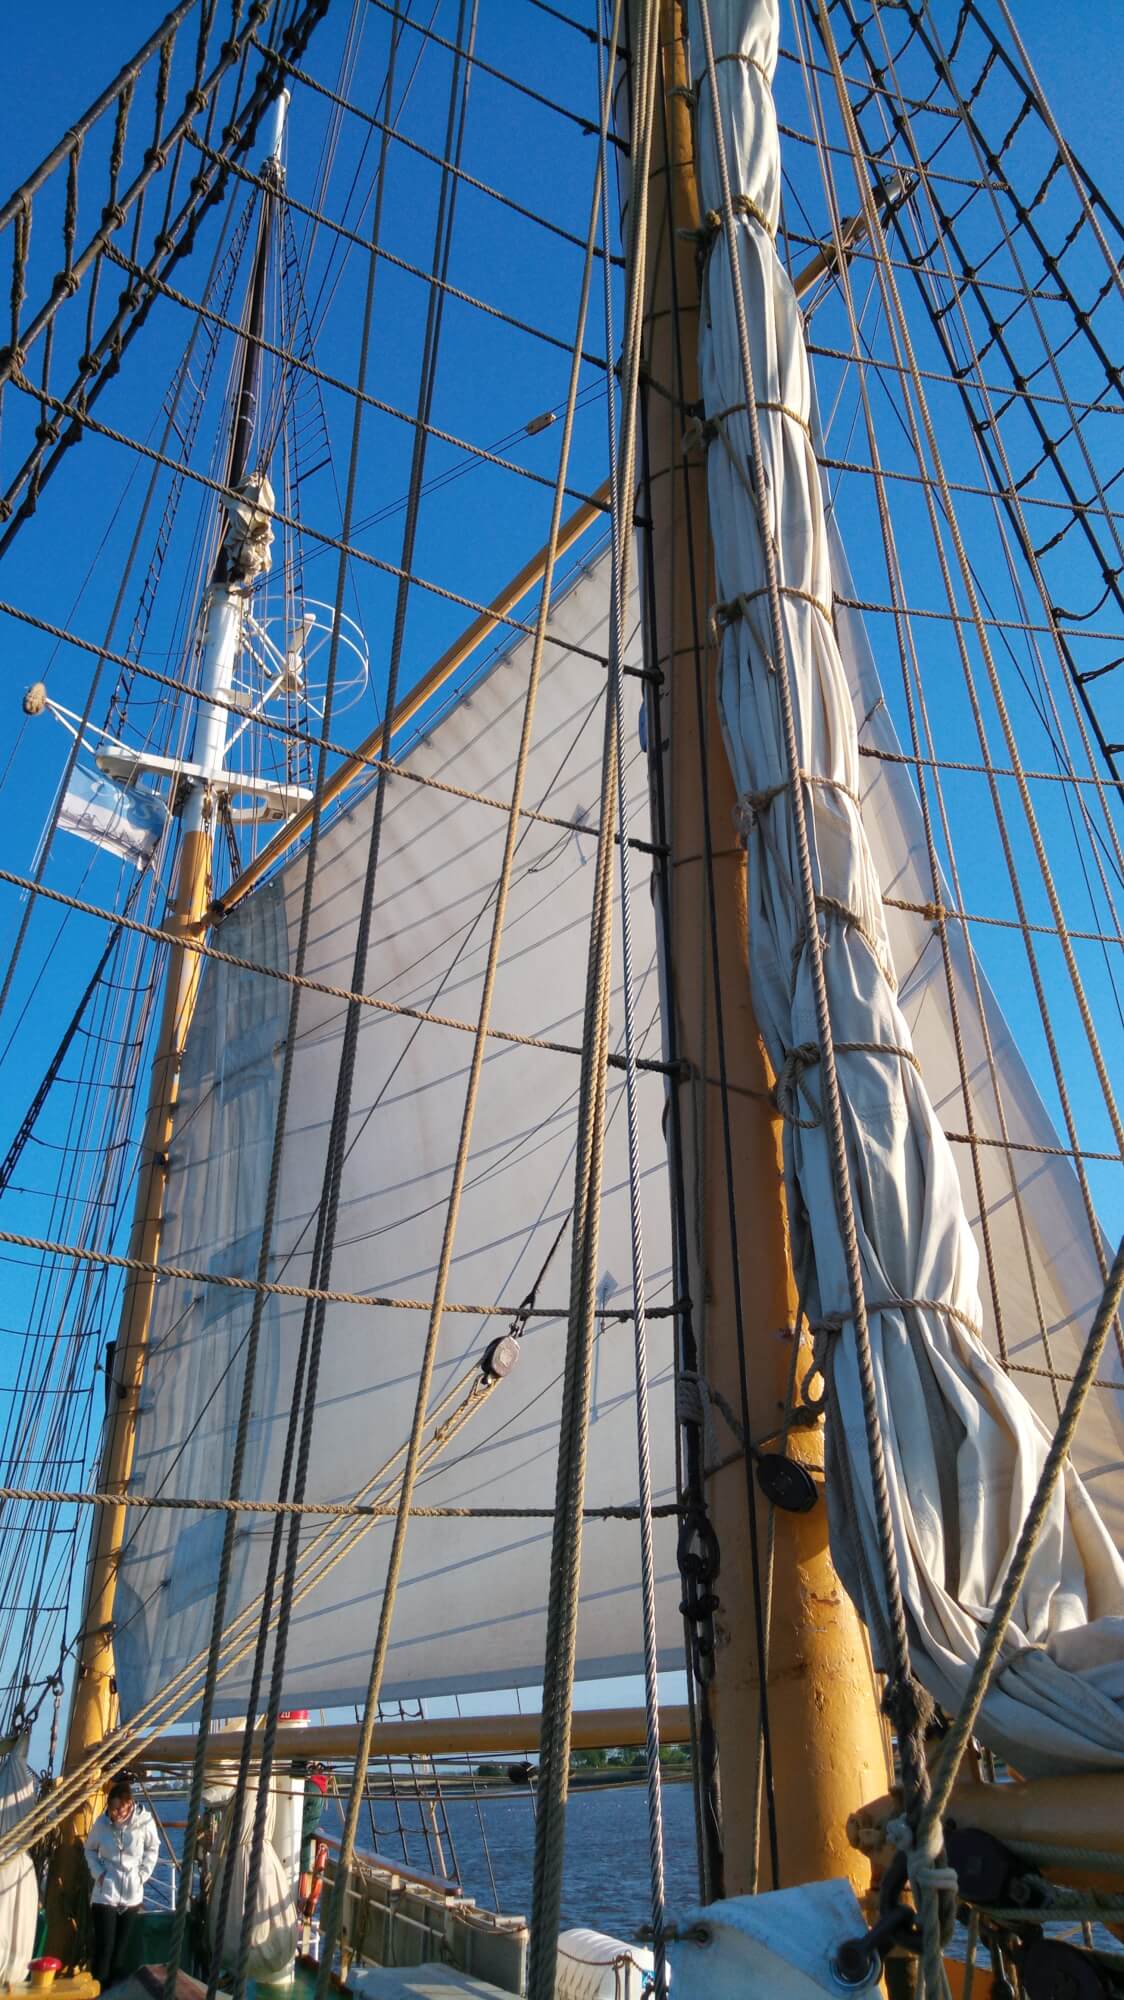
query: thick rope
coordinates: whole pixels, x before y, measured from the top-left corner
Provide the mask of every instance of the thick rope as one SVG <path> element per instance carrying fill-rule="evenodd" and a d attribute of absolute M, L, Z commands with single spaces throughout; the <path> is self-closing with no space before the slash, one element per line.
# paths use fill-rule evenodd
<path fill-rule="evenodd" d="M 581 1566 L 581 1512 L 584 1496 L 594 1343 L 612 957 L 612 837 L 618 800 L 620 645 L 630 543 L 615 536 L 618 561 L 612 599 L 612 639 L 602 756 L 600 832 L 587 973 L 582 1067 L 575 1148 L 575 1192 L 570 1305 L 556 1481 L 556 1516 L 552 1542 L 545 1654 L 528 1981 L 529 2000 L 553 2000 L 556 1982 Z M 634 32 L 639 20 L 639 47 L 632 51 L 633 78 L 628 277 L 621 370 L 622 424 L 616 475 L 617 501 L 634 491 L 650 159 L 658 68 L 657 8 L 651 0 L 631 15 Z M 621 16 L 620 0 L 613 15 L 607 70 L 603 76 L 600 146 L 605 146 Z M 649 1788 L 649 1825 L 654 1901 L 658 1890 L 662 1927 L 662 1878 L 658 1794 Z M 658 1767 L 658 1714 L 648 1756 Z M 649 1608 L 645 1605 L 645 1647 L 647 1668 Z M 637 1333 L 638 1368 L 643 1365 L 643 1341 Z"/>
<path fill-rule="evenodd" d="M 112 1507 L 270 1516 L 277 1514 L 342 1519 L 384 1519 L 396 1517 L 398 1503 L 312 1502 L 305 1500 L 249 1500 L 239 1497 L 203 1498 L 138 1494 L 124 1495 L 104 1491 L 70 1490 L 0 1486 L 0 1501 L 20 1501 L 98 1507 Z M 409 1509 L 412 1518 L 443 1519 L 553 1519 L 555 1509 L 544 1507 L 413 1506 Z M 643 1508 L 636 1502 L 585 1507 L 584 1514 L 587 1519 L 632 1520 L 640 1518 Z M 678 1501 L 651 1506 L 653 1517 L 669 1518 L 680 1514 Z"/>
<path fill-rule="evenodd" d="M 645 1698 L 645 1739 L 650 1888 L 655 1994 L 664 1995 L 667 1985 L 665 1945 L 665 1884 L 659 1730 L 658 1652 L 646 1322 L 646 1297 L 641 1194 L 642 1177 L 637 1098 L 635 995 L 632 949 L 631 871 L 628 832 L 627 766 L 619 751 L 624 736 L 622 664 L 632 536 L 621 536 L 621 494 L 635 489 L 636 390 L 632 390 L 631 465 L 619 466 L 614 386 L 610 380 L 606 402 L 610 495 L 611 576 L 610 680 L 606 698 L 615 708 L 617 792 L 616 803 L 619 857 L 626 1114 L 630 1205 L 630 1251 L 633 1277 L 638 1475 Z M 611 239 L 609 216 L 609 168 L 605 130 L 601 135 L 601 224 L 606 260 Z M 606 353 L 615 349 L 611 285 L 603 284 Z M 603 101 L 609 93 L 603 33 L 598 36 L 599 80 Z"/>
<path fill-rule="evenodd" d="M 429 1010 L 393 1002 L 355 987 L 343 987 L 226 952 L 197 938 L 130 917 L 0 867 L 0 880 L 53 902 L 155 940 L 243 970 L 379 1012 L 475 1034 L 476 1024 Z M 581 1046 L 489 1027 L 489 1037 L 525 1047 L 537 1047 L 551 1052 L 580 1056 Z M 638 1058 L 636 1067 L 667 1074 L 668 1065 L 655 1059 Z M 612 1067 L 624 1067 L 624 1056 L 612 1053 L 607 1058 Z"/>
<path fill-rule="evenodd" d="M 302 988 L 295 985 L 291 991 L 256 1274 L 257 1282 L 247 1337 L 242 1389 L 230 1474 L 230 1500 L 239 1502 L 253 1405 L 260 1334 L 267 1296 L 259 1287 L 268 1280 L 287 1129 L 288 1108 L 299 1033 Z M 192 1892 L 193 1863 L 203 1798 L 206 1747 L 219 1675 L 219 1658 L 226 1618 L 237 1522 L 233 1508 L 226 1522 L 220 1558 L 210 1640 L 188 1803 L 172 1937 L 167 1957 L 164 2000 L 174 2000 Z M 347 558 L 341 553 L 338 565 L 319 753 L 294 965 L 303 975 L 309 946 L 328 757 L 327 740 L 330 731 L 339 660 L 340 616 L 348 575 Z M 362 392 L 366 381 L 373 314 L 375 254 L 372 248 L 362 324 L 341 539 L 350 541 L 363 417 Z M 236 1802 L 222 1884 L 226 1888 L 240 1831 L 241 1805 Z M 271 192 L 262 196 L 263 204 L 275 201 Z M 216 1935 L 221 1943 L 225 1927 L 220 1923 Z M 249 1919 L 252 1898 L 248 1895 L 246 1913 Z M 378 207 L 373 236 L 378 238 Z"/>
<path fill-rule="evenodd" d="M 390 752 L 428 439 L 425 431 L 431 411 L 444 302 L 438 281 L 447 274 L 452 243 L 457 187 L 442 176 L 432 255 L 433 284 L 428 299 L 401 566 L 389 654 L 381 754 L 387 760 Z M 318 1278 L 330 1278 L 362 1017 L 359 1007 L 349 1003 L 344 1025 L 314 1255 Z M 300 1556 L 300 1521 L 290 1523 L 260 1757 L 260 1783 L 268 1784 L 281 1705 L 292 1601 Z M 304 1495 L 310 1458 L 326 1312 L 322 1302 L 306 1306 L 301 1342 L 309 1357 L 293 1484 L 297 1498 Z M 388 788 L 387 776 L 380 772 L 376 785 L 360 914 L 355 940 L 352 987 L 364 988 Z M 234 1985 L 234 2000 L 242 2000 L 256 1893 L 266 1835 L 266 1800 L 259 1790 L 250 1852 L 242 1932 Z M 471 55 L 465 67 L 455 63 L 450 79 L 445 151 L 463 146 Z M 382 257 L 380 200 L 377 206 L 369 270 L 368 307 L 371 311 L 377 262 Z M 253 1669 L 256 1689 L 264 1667 L 265 1633 L 263 1626 Z M 385 186 L 387 136 L 381 154 L 380 195 Z M 270 1570 L 275 1568 L 282 1526 L 278 1521 Z M 475 0 L 470 40 L 475 41 Z M 398 47 L 398 35 L 392 43 L 392 62 Z M 330 1961 L 331 1946 L 325 1941 L 323 1948 Z"/>
<path fill-rule="evenodd" d="M 550 609 L 566 479 L 573 434 L 597 236 L 599 193 L 596 184 L 590 215 L 555 490 L 519 746 L 513 775 L 511 807 L 493 910 L 492 925 L 432 1307 L 420 1372 L 397 1518 L 388 1563 L 348 1809 L 337 1864 L 332 1899 L 322 1937 L 316 2000 L 326 2000 L 334 1943 L 342 1931 L 361 1801 L 361 1781 L 368 1761 L 389 1644 L 423 1429 L 444 1310 L 445 1292 L 452 1261 L 461 1196 L 466 1179 L 475 1114 L 519 833 L 519 813 L 528 769 L 547 623 Z M 602 121 L 608 120 L 608 106 L 602 106 Z"/>

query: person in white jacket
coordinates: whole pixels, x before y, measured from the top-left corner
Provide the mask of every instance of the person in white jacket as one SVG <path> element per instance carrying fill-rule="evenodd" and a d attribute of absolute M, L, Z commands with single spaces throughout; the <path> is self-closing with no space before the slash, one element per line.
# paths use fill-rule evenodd
<path fill-rule="evenodd" d="M 154 1870 L 159 1852 L 159 1838 L 153 1814 L 135 1801 L 129 1781 L 118 1778 L 109 1790 L 105 1812 L 96 1819 L 83 1847 L 92 1882 L 91 1899 L 94 1943 L 92 1971 L 103 1990 L 123 1973 L 133 1928 L 143 1906 L 144 1889 Z"/>

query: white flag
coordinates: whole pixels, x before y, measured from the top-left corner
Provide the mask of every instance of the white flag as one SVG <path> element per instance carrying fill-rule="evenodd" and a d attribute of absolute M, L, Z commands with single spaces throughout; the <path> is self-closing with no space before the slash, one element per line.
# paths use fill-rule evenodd
<path fill-rule="evenodd" d="M 154 792 L 142 786 L 126 789 L 100 772 L 91 771 L 76 763 L 71 773 L 59 810 L 58 826 L 143 868 L 151 857 L 169 818 L 167 806 Z"/>

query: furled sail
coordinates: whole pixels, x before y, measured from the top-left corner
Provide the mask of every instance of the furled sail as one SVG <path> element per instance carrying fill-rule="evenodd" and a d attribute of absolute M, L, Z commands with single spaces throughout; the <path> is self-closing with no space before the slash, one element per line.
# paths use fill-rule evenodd
<path fill-rule="evenodd" d="M 274 1847 L 277 1802 L 271 1792 L 266 1808 L 262 1859 L 251 1910 L 245 1971 L 249 1978 L 268 1983 L 291 1971 L 297 1940 L 297 1918 L 289 1870 Z M 239 1964 L 257 1800 L 257 1785 L 252 1781 L 246 1789 L 237 1845 L 231 1864 L 231 1877 L 224 1932 L 221 1940 L 217 1937 L 220 1897 L 213 1894 L 208 1906 L 208 1930 L 212 1950 L 222 1965 L 233 1966 Z M 213 1857 L 213 1880 L 218 1882 L 227 1863 L 237 1803 L 232 1799 L 223 1817 Z"/>
<path fill-rule="evenodd" d="M 32 1854 L 25 1852 L 11 1856 L 0 1867 L 0 1980 L 16 1985 L 24 1980 L 34 1950 L 39 1907 L 38 1883 Z M 33 1807 L 39 1787 L 27 1759 L 29 1737 L 26 1731 L 13 1740 L 9 1739 L 0 1762 L 0 1834 L 8 1831 Z"/>
<path fill-rule="evenodd" d="M 719 113 L 737 212 L 736 228 L 798 746 L 827 979 L 898 1558 L 915 1670 L 936 1697 L 953 1708 L 964 1689 L 1045 1455 L 1047 1430 L 982 1344 L 977 1253 L 951 1149 L 935 1107 L 960 1095 L 930 937 L 923 922 L 898 929 L 900 988 L 879 883 L 920 865 L 919 824 L 886 774 L 867 786 L 852 698 L 867 667 L 851 631 L 851 687 L 832 620 L 832 552 L 810 432 L 810 391 L 799 307 L 773 244 L 782 179 L 771 85 L 779 48 L 776 0 L 711 0 Z M 811 1253 L 810 1318 L 826 1327 L 835 1417 L 828 1429 L 832 1551 L 884 1657 L 884 1607 L 846 1270 L 813 1055 L 820 1036 L 804 925 L 763 546 L 744 472 L 754 466 L 728 252 L 721 232 L 710 250 L 700 363 L 706 411 L 720 433 L 707 461 L 719 594 L 725 606 L 719 694 L 726 742 L 743 806 L 749 866 L 751 972 L 756 1006 L 774 1065 L 794 1067 L 803 1109 L 785 1130 L 796 1255 Z M 1070 1472 L 1033 1562 L 979 1726 L 981 1735 L 1026 1773 L 1124 1763 L 1124 1565 L 1082 1482 Z M 1068 1372 L 1100 1286 L 1070 1195 L 1052 1215 L 1028 1184 L 1040 1259 L 1051 1275 L 1042 1310 L 1055 1367 Z M 695 48 L 702 206 L 721 213 L 723 196 L 701 41 Z M 1034 1132 L 1040 1107 L 997 1018 L 1016 1127 Z M 1105 1398 L 1092 1459 L 1118 1476 L 1122 1453 L 1119 1396 Z M 1011 1301 L 1018 1347 L 1038 1337 L 1037 1314 L 1025 1293 Z M 1075 1294 L 1060 1267 L 1074 1249 Z"/>
<path fill-rule="evenodd" d="M 538 1285 L 517 1365 L 417 1485 L 417 1506 L 467 1509 L 467 1516 L 412 1521 L 384 1691 L 388 1697 L 535 1683 L 541 1675 L 565 1315 L 575 1110 L 595 835 L 608 626 L 607 573 L 599 566 L 556 604 L 544 666 L 525 803 L 544 818 L 523 820 L 492 1025 L 554 1046 L 492 1038 L 487 1057 L 448 1296 L 453 1307 L 515 1305 Z M 472 1044 L 462 1029 L 372 1007 L 363 1014 L 332 1288 L 423 1302 L 410 1307 L 333 1304 L 328 1309 L 308 1499 L 349 1502 L 403 1445 L 408 1432 Z M 281 980 L 211 961 L 188 1042 L 172 1160 L 164 1260 L 189 1270 L 253 1278 L 259 1250 L 290 988 Z M 395 777 L 388 796 L 374 914 L 370 989 L 382 1002 L 474 1022 L 506 817 L 494 805 Z M 135 1489 L 150 1495 L 222 1497 L 227 1488 L 251 1296 L 215 1285 L 168 1280 L 162 1287 L 138 1432 Z M 117 1674 L 126 1717 L 208 1642 L 223 1516 L 150 1510 L 130 1532 L 118 1596 Z M 597 1354 L 587 1507 L 634 1502 L 637 1489 L 633 1350 L 630 1283 L 628 1178 L 622 1071 L 610 1073 Z M 323 1706 L 360 1700 L 366 1687 L 391 1526 L 380 1520 L 296 1609 L 288 1641 L 285 1698 Z M 270 1277 L 285 1284 L 307 1284 L 345 1008 L 340 998 L 312 990 L 303 994 Z M 505 801 L 522 719 L 530 641 L 518 641 L 406 757 L 411 772 Z M 658 1069 L 640 1074 L 649 1301 L 658 1314 L 649 1330 L 657 1501 L 673 1498 L 672 1331 L 666 1174 L 659 1128 L 665 1081 Z M 578 1668 L 585 1677 L 634 1672 L 643 1661 L 636 1522 L 616 1519 L 588 1523 Z M 348 986 L 372 812 L 370 789 L 322 835 L 306 976 L 336 989 Z M 304 1302 L 272 1296 L 266 1308 L 244 1489 L 247 1498 L 276 1499 Z M 291 964 L 306 864 L 300 855 L 231 915 L 218 937 L 224 953 L 284 970 Z M 643 1060 L 661 1059 L 654 932 L 647 881 L 635 867 L 637 1015 Z M 447 1309 L 432 1400 L 457 1383 L 508 1321 Z M 248 1515 L 235 1542 L 231 1618 L 260 1590 L 272 1522 Z M 674 1523 L 657 1521 L 660 1629 L 668 1665 L 680 1640 Z M 645 823 L 647 775 L 637 733 L 630 762 L 636 829 Z M 244 1710 L 249 1663 L 244 1661 L 221 1684 L 219 1711 Z M 326 1529 L 314 1516 L 302 1531 L 302 1549 Z"/>

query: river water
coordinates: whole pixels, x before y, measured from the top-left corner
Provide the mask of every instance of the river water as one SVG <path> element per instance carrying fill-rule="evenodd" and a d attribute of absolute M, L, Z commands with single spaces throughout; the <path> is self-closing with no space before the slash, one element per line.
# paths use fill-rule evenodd
<path fill-rule="evenodd" d="M 651 1919 L 650 1880 L 646 1788 L 642 1785 L 579 1789 L 569 1799 L 562 1911 L 563 1927 L 586 1925 L 629 1941 Z M 513 1916 L 530 1914 L 534 1837 L 533 1805 L 526 1790 L 513 1790 L 445 1800 L 453 1853 L 445 1855 L 448 1873 L 457 1875 L 463 1892 L 482 1905 Z M 663 1786 L 666 1891 L 669 1908 L 679 1914 L 698 1902 L 694 1812 L 691 1784 L 676 1781 Z M 374 1805 L 375 1838 L 366 1811 L 360 1823 L 359 1844 L 395 1859 L 402 1856 L 403 1840 L 394 1803 L 380 1798 Z M 408 1865 L 429 1872 L 436 1866 L 431 1834 L 429 1847 L 419 1829 L 417 1806 L 403 1800 Z M 323 1819 L 325 1832 L 336 1832 L 331 1801 Z"/>

